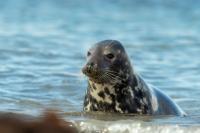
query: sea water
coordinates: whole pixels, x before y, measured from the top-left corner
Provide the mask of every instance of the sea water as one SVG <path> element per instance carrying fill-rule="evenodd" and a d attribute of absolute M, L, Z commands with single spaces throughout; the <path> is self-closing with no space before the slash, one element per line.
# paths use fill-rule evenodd
<path fill-rule="evenodd" d="M 150 132 L 168 133 L 175 132 L 181 133 L 188 132 L 194 133 L 200 131 L 200 58 L 200 1 L 194 0 L 183 1 L 173 0 L 164 1 L 160 0 L 31 0 L 8 0 L 4 1 L 0 1 L 0 112 L 12 112 L 33 115 L 37 115 L 46 109 L 51 109 L 58 110 L 66 119 L 74 122 L 80 131 L 87 132 L 133 132 L 137 133 Z M 164 116 L 155 117 L 147 116 L 126 116 L 110 114 L 88 114 L 82 113 L 84 95 L 87 85 L 87 78 L 81 73 L 81 69 L 85 62 L 85 57 L 88 49 L 95 43 L 105 39 L 115 39 L 122 42 L 136 71 L 143 76 L 147 83 L 152 84 L 160 89 L 172 98 L 189 116 L 184 117 Z"/>

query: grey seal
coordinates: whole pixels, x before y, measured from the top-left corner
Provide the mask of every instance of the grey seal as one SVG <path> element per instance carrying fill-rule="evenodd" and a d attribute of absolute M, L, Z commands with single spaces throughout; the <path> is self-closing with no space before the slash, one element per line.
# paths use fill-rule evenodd
<path fill-rule="evenodd" d="M 111 112 L 127 114 L 131 113 L 135 114 L 158 115 L 178 115 L 180 116 L 185 115 L 185 112 L 168 96 L 162 92 L 158 89 L 147 84 L 140 75 L 135 72 L 128 57 L 124 48 L 120 42 L 116 40 L 105 40 L 97 43 L 88 51 L 87 56 L 87 61 L 86 65 L 82 68 L 82 72 L 88 77 L 88 86 L 85 97 L 83 110 L 87 112 L 90 111 L 94 111 Z"/>

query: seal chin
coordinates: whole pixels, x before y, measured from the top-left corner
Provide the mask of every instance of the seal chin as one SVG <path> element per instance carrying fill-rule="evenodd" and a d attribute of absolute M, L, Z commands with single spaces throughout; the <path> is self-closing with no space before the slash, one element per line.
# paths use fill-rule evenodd
<path fill-rule="evenodd" d="M 82 70 L 83 74 L 87 76 L 89 79 L 91 81 L 96 83 L 101 84 L 105 82 L 104 79 L 100 78 L 102 77 L 98 75 L 102 75 L 100 74 L 101 72 L 100 71 L 88 69 L 87 67 L 83 67 Z"/>
<path fill-rule="evenodd" d="M 87 71 L 83 71 L 84 75 L 86 75 L 90 81 L 95 82 L 93 83 L 104 84 L 114 84 L 115 83 L 114 80 L 110 79 L 111 78 L 104 76 L 103 74 L 99 74 L 104 72 L 103 71 L 101 72 L 88 73 Z M 114 78 L 116 77 L 111 77 Z"/>
<path fill-rule="evenodd" d="M 114 84 L 114 82 L 113 81 L 106 78 L 107 79 L 100 77 L 89 77 L 88 75 L 89 80 L 95 83 L 100 84 Z"/>
<path fill-rule="evenodd" d="M 99 84 L 103 84 L 104 82 L 96 78 L 93 78 L 89 77 L 89 80 L 95 83 Z"/>
<path fill-rule="evenodd" d="M 102 80 L 101 82 L 97 75 L 92 73 L 88 73 L 88 71 L 84 69 L 82 69 L 83 74 L 87 76 L 90 81 L 97 83 L 102 83 Z"/>

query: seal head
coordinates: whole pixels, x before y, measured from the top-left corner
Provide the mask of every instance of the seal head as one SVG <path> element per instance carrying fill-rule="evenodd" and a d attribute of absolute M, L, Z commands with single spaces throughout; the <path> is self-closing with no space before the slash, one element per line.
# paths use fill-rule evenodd
<path fill-rule="evenodd" d="M 87 62 L 85 66 L 84 66 L 82 70 L 85 75 L 88 76 L 89 80 L 88 90 L 87 90 L 85 99 L 84 104 L 84 111 L 99 111 L 110 112 L 131 113 L 148 113 L 150 107 L 148 105 L 150 104 L 146 98 L 146 94 L 145 89 L 132 89 L 138 85 L 137 80 L 133 73 L 132 67 L 125 50 L 121 43 L 115 40 L 104 40 L 96 44 L 88 51 L 87 56 Z"/>
<path fill-rule="evenodd" d="M 85 66 L 84 66 L 82 70 L 84 74 L 88 76 L 90 80 L 96 83 L 100 83 L 105 84 L 105 83 L 114 84 L 117 82 L 121 82 L 126 78 L 124 77 L 129 78 L 126 76 L 130 76 L 132 75 L 127 75 L 128 73 L 132 73 L 132 68 L 129 60 L 125 51 L 125 50 L 120 42 L 115 40 L 105 40 L 98 43 L 88 51 L 87 56 L 87 62 Z M 120 72 L 120 77 L 119 75 Z"/>

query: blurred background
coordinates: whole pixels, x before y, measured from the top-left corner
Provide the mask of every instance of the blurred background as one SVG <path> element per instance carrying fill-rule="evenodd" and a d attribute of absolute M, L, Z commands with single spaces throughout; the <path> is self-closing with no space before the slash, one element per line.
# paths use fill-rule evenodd
<path fill-rule="evenodd" d="M 85 54 L 90 46 L 99 41 L 106 39 L 115 39 L 121 41 L 125 48 L 136 70 L 150 83 L 162 90 L 176 101 L 191 117 L 188 121 L 192 123 L 200 123 L 200 101 L 199 97 L 200 93 L 200 62 L 199 58 L 200 54 L 200 1 L 194 0 L 169 0 L 165 1 L 159 0 L 31 0 L 7 0 L 5 1 L 0 1 L 0 111 L 18 112 L 34 115 L 46 108 L 52 108 L 60 110 L 64 112 L 81 112 L 84 94 L 87 86 L 86 78 L 81 73 L 81 68 L 85 61 Z"/>

